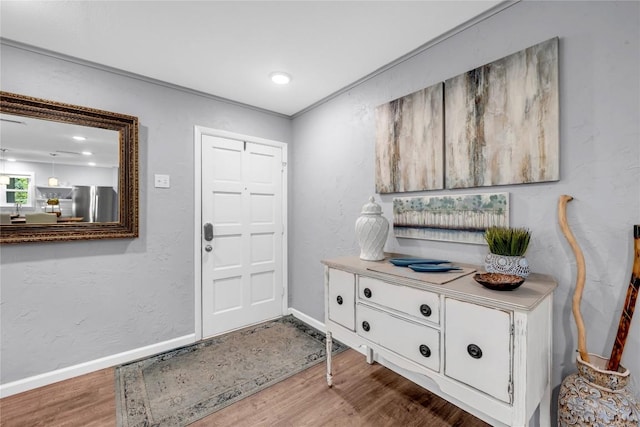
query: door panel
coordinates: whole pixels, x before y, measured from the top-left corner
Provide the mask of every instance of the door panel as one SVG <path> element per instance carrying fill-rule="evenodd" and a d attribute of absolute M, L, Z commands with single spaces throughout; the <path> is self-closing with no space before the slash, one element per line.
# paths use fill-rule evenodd
<path fill-rule="evenodd" d="M 242 295 L 241 276 L 237 276 L 233 277 L 230 277 L 213 281 L 213 287 L 214 291 L 213 298 L 214 308 L 215 312 L 220 313 L 230 310 L 241 308 L 242 302 Z"/>
<path fill-rule="evenodd" d="M 213 270 L 214 272 L 226 270 L 230 268 L 242 268 L 242 244 L 240 235 L 229 235 L 215 238 L 214 243 L 214 261 Z"/>
<path fill-rule="evenodd" d="M 239 225 L 240 223 L 237 214 L 242 208 L 242 200 L 241 193 L 229 193 L 217 192 L 213 194 L 213 220 L 212 222 L 218 225 Z"/>
<path fill-rule="evenodd" d="M 251 204 L 251 221 L 252 225 L 266 225 L 273 226 L 275 219 L 276 209 L 275 205 L 276 199 L 275 195 L 263 194 L 252 194 L 250 202 Z"/>
<path fill-rule="evenodd" d="M 202 251 L 202 295 L 203 337 L 208 337 L 282 315 L 284 283 L 282 252 L 283 246 L 283 213 L 282 150 L 277 147 L 202 135 L 202 222 L 212 222 L 214 238 L 212 242 L 202 241 L 203 248 L 208 244 L 214 248 L 211 252 Z"/>
<path fill-rule="evenodd" d="M 261 273 L 252 274 L 251 279 L 251 303 L 254 304 L 268 302 L 272 300 L 277 296 L 274 293 L 274 275 L 272 271 L 266 271 Z"/>
<path fill-rule="evenodd" d="M 355 330 L 355 274 L 331 268 L 329 271 L 329 289 L 328 312 L 329 319 L 353 331 Z"/>
<path fill-rule="evenodd" d="M 460 301 L 450 298 L 445 299 L 445 346 L 446 350 L 445 361 L 445 375 L 467 384 L 507 403 L 511 403 L 511 373 L 512 347 L 511 334 L 512 316 L 509 312 Z"/>
<path fill-rule="evenodd" d="M 256 265 L 264 263 L 271 263 L 275 262 L 275 255 L 274 251 L 275 247 L 275 237 L 273 233 L 254 233 L 251 238 L 251 260 L 253 265 Z"/>
<path fill-rule="evenodd" d="M 211 168 L 211 176 L 216 183 L 228 182 L 238 184 L 242 182 L 242 169 L 235 167 L 240 164 L 242 155 L 241 147 L 237 146 L 236 141 L 224 140 L 221 138 L 216 138 L 219 145 L 210 148 L 213 153 L 212 162 L 208 164 Z M 202 137 L 207 139 L 207 136 Z"/>

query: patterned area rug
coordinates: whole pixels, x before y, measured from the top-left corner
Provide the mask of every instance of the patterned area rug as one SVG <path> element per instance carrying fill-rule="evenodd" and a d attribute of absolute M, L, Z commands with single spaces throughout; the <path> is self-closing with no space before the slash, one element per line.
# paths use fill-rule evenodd
<path fill-rule="evenodd" d="M 229 405 L 306 369 L 326 359 L 325 335 L 290 315 L 280 319 L 219 336 L 146 359 L 121 366 L 116 369 L 116 395 L 118 427 L 174 426 L 185 426 Z M 333 354 L 346 350 L 345 346 L 334 340 Z"/>

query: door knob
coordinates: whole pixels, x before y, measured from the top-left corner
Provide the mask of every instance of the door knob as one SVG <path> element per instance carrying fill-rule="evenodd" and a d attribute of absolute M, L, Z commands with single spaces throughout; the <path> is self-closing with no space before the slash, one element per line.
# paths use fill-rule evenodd
<path fill-rule="evenodd" d="M 205 247 L 205 251 L 207 252 L 211 252 L 213 249 L 214 248 L 210 245 L 206 245 Z"/>

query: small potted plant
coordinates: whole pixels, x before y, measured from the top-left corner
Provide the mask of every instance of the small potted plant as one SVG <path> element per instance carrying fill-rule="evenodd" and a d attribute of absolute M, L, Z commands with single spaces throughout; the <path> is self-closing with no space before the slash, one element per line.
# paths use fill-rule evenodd
<path fill-rule="evenodd" d="M 485 239 L 488 244 L 490 253 L 485 257 L 485 268 L 488 273 L 499 273 L 516 275 L 522 277 L 527 277 L 530 271 L 528 263 L 524 255 L 529 245 L 531 234 L 530 230 L 523 228 L 497 227 L 489 227 L 485 232 Z"/>

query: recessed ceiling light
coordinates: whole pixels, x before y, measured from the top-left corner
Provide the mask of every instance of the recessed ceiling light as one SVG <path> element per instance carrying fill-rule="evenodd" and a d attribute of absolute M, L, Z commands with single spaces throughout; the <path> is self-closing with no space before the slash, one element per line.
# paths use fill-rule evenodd
<path fill-rule="evenodd" d="M 16 162 L 16 158 L 7 158 L 6 160 L 10 162 Z"/>
<path fill-rule="evenodd" d="M 88 151 L 82 151 L 82 155 L 89 156 L 93 155 L 92 154 L 92 152 Z"/>
<path fill-rule="evenodd" d="M 291 76 L 289 74 L 282 72 L 274 72 L 270 74 L 270 77 L 273 83 L 277 84 L 282 85 L 288 84 L 291 80 Z"/>
<path fill-rule="evenodd" d="M 80 136 L 73 136 L 72 138 L 77 141 L 85 141 L 86 139 L 86 137 Z"/>
<path fill-rule="evenodd" d="M 91 166 L 96 166 L 96 163 L 94 162 L 89 162 L 88 165 Z"/>

